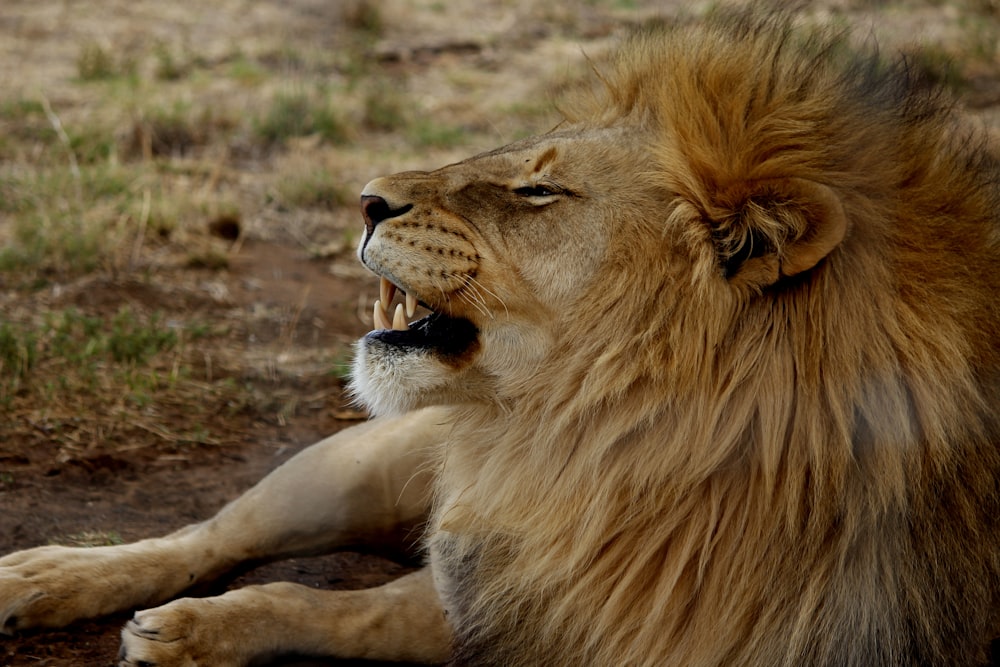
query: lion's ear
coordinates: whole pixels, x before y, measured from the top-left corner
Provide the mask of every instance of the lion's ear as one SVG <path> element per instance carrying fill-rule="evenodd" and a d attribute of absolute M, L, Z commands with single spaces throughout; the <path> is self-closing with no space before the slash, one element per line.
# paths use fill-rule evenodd
<path fill-rule="evenodd" d="M 848 232 L 849 224 L 840 200 L 831 188 L 816 182 L 798 178 L 784 178 L 757 182 L 747 191 L 742 192 L 732 207 L 724 207 L 713 223 L 713 235 L 725 275 L 731 282 L 762 288 L 777 283 L 781 278 L 795 275 L 813 268 L 839 245 Z"/>

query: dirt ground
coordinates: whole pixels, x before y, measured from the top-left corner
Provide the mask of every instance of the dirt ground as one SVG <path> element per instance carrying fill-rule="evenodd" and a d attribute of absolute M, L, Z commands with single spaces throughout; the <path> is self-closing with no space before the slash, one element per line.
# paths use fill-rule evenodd
<path fill-rule="evenodd" d="M 152 432 L 126 446 L 93 446 L 75 455 L 49 441 L 43 425 L 37 425 L 38 437 L 0 444 L 0 467 L 10 479 L 0 487 L 0 541 L 3 553 L 44 543 L 111 533 L 126 541 L 159 534 L 205 518 L 306 445 L 340 429 L 359 417 L 348 407 L 341 381 L 335 377 L 305 375 L 268 384 L 272 390 L 295 392 L 303 405 L 291 421 L 283 425 L 265 416 L 249 414 L 219 419 L 213 430 L 227 439 L 212 446 L 173 444 Z M 296 339 L 296 346 L 322 348 L 339 334 L 356 335 L 364 330 L 352 312 L 366 285 L 332 276 L 324 263 L 309 260 L 303 251 L 281 245 L 247 243 L 223 276 L 212 275 L 232 288 L 235 306 L 280 307 L 307 294 L 301 316 L 311 322 L 328 322 L 312 340 Z M 120 628 L 129 615 L 124 614 L 55 631 L 32 632 L 0 642 L 0 664 L 12 667 L 23 665 L 114 665 Z M 342 554 L 273 564 L 195 594 L 214 594 L 232 586 L 276 580 L 292 580 L 317 586 L 364 587 L 380 584 L 406 571 L 406 566 L 372 556 Z M 136 299 L 148 305 L 165 307 L 177 300 L 178 286 L 167 278 L 160 285 L 113 281 L 84 285 L 69 298 L 75 305 L 100 312 L 123 300 Z M 241 286 L 258 282 L 260 289 L 241 293 Z"/>
<path fill-rule="evenodd" d="M 365 417 L 349 405 L 341 372 L 351 340 L 364 333 L 377 286 L 352 257 L 352 238 L 360 224 L 354 198 L 369 177 L 408 168 L 431 167 L 552 125 L 546 94 L 584 67 L 584 53 L 599 53 L 629 26 L 655 16 L 679 21 L 682 6 L 695 15 L 709 3 L 580 1 L 543 9 L 528 1 L 457 3 L 445 13 L 441 3 L 400 0 L 367 3 L 275 2 L 163 3 L 152 0 L 71 3 L 64 0 L 5 0 L 0 11 L 0 91 L 46 94 L 68 124 L 107 113 L 107 91 L 78 83 L 80 45 L 89 41 L 125 52 L 146 43 L 179 44 L 197 55 L 197 92 L 236 109 L 262 104 L 290 67 L 304 81 L 326 77 L 333 84 L 351 66 L 314 55 L 343 49 L 345 25 L 363 26 L 362 9 L 376 7 L 379 27 L 361 49 L 383 84 L 405 86 L 416 112 L 465 130 L 455 139 L 400 138 L 405 130 L 359 124 L 347 144 L 332 146 L 313 136 L 297 137 L 280 150 L 258 148 L 239 133 L 199 140 L 157 160 L 150 140 L 134 168 L 154 163 L 154 174 L 200 195 L 198 214 L 164 242 L 138 244 L 126 235 L 123 260 L 80 272 L 54 272 L 38 287 L 0 273 L 0 319 L 32 323 L 32 313 L 73 309 L 98 318 L 113 318 L 123 305 L 185 324 L 204 323 L 217 333 L 186 345 L 181 362 L 193 369 L 187 400 L 163 400 L 108 422 L 97 406 L 87 413 L 65 414 L 58 405 L 13 406 L 0 419 L 0 554 L 45 543 L 88 543 L 94 535 L 128 541 L 162 533 L 207 517 L 306 445 Z M 1000 128 L 1000 55 L 996 48 L 1000 11 L 994 2 L 831 2 L 806 4 L 817 19 L 859 24 L 893 47 L 925 46 L 958 62 L 956 90 L 971 114 Z M 114 665 L 120 628 L 128 613 L 0 640 L 0 667 Z M 267 565 L 198 594 L 209 594 L 250 582 L 289 580 L 322 587 L 364 587 L 388 581 L 412 566 L 356 553 Z M 330 205 L 282 203 L 280 192 L 286 174 L 306 174 L 321 167 L 348 196 Z M 234 92 L 221 82 L 242 60 L 247 58 L 266 70 L 262 81 Z M 0 154 L 13 168 L 31 161 L 30 147 Z M 180 433 L 195 413 L 207 431 L 194 438 Z M 191 258 L 205 246 L 224 257 L 218 265 Z M 124 121 L 114 135 L 122 147 L 137 126 Z M 282 665 L 343 665 L 349 663 L 288 658 Z M 221 199 L 237 211 L 227 232 L 227 217 L 212 203 Z M 241 394 L 222 394 L 221 376 L 245 388 Z M 164 77 L 163 87 L 182 97 L 188 94 Z M 0 216 L 0 242 L 12 222 Z"/>

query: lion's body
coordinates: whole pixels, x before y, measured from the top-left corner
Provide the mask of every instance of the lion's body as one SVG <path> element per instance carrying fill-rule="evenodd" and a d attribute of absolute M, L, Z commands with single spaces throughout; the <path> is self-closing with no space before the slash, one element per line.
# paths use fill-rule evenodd
<path fill-rule="evenodd" d="M 1000 374 L 1000 168 L 973 133 L 962 127 L 941 98 L 907 80 L 905 70 L 840 53 L 831 57 L 827 42 L 796 43 L 783 24 L 763 22 L 679 31 L 666 40 L 658 32 L 639 40 L 604 78 L 612 93 L 591 108 L 568 113 L 582 127 L 631 127 L 649 151 L 630 173 L 614 173 L 627 208 L 636 180 L 658 181 L 663 196 L 637 218 L 616 221 L 603 266 L 560 321 L 560 341 L 545 350 L 545 365 L 502 414 L 466 415 L 459 442 L 447 456 L 441 493 L 460 508 L 439 507 L 442 551 L 458 562 L 471 664 L 643 665 L 950 665 L 982 663 L 986 639 L 1000 627 Z M 733 223 L 761 183 L 794 175 L 832 188 L 851 226 L 842 243 L 813 269 L 760 287 L 721 279 L 706 219 Z"/>
<path fill-rule="evenodd" d="M 327 594 L 290 587 L 247 589 L 211 601 L 181 600 L 138 614 L 123 634 L 122 665 L 240 665 L 269 652 L 292 651 L 473 665 L 835 667 L 983 665 L 1000 623 L 1000 168 L 981 137 L 906 68 L 852 52 L 843 38 L 795 33 L 785 17 L 740 15 L 635 36 L 600 74 L 604 86 L 566 105 L 568 123 L 554 131 L 432 172 L 410 172 L 372 181 L 361 198 L 366 227 L 358 256 L 383 279 L 387 303 L 397 285 L 434 312 L 411 326 L 376 303 L 376 329 L 359 342 L 354 384 L 359 400 L 387 416 L 324 442 L 289 463 L 216 517 L 168 537 L 91 553 L 47 547 L 0 559 L 0 629 L 47 624 L 164 598 L 237 562 L 393 538 L 427 516 L 428 569 L 381 590 Z M 93 582 L 111 570 L 127 579 L 116 592 Z"/>

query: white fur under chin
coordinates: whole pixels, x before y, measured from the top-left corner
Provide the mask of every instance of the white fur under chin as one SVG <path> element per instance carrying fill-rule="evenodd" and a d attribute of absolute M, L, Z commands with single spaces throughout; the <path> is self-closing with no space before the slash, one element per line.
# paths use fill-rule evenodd
<path fill-rule="evenodd" d="M 374 416 L 385 416 L 398 415 L 429 405 L 447 384 L 453 380 L 452 373 L 429 352 L 399 350 L 371 343 L 363 338 L 356 342 L 351 381 L 349 389 L 355 401 L 366 408 Z"/>

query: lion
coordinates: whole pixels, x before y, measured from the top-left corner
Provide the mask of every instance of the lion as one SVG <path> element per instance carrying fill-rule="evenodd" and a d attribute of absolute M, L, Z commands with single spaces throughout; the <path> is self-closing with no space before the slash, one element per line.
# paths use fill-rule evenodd
<path fill-rule="evenodd" d="M 379 588 L 345 593 L 277 583 L 238 589 L 215 598 L 175 600 L 137 613 L 123 630 L 120 666 L 236 666 L 282 652 L 458 665 L 849 667 L 985 664 L 1000 622 L 1000 166 L 982 130 L 975 128 L 903 58 L 890 63 L 840 34 L 801 30 L 784 14 L 735 10 L 695 23 L 638 30 L 598 72 L 599 83 L 577 91 L 562 104 L 566 121 L 547 133 L 429 172 L 407 172 L 373 180 L 360 196 L 365 228 L 357 256 L 382 282 L 372 330 L 357 345 L 352 390 L 376 417 L 306 449 L 213 517 L 165 537 L 98 549 L 42 547 L 0 559 L 0 625 L 7 632 L 160 603 L 239 564 L 361 545 L 396 545 L 417 529 L 427 554 L 425 567 Z M 419 305 L 431 314 L 411 322 Z"/>

